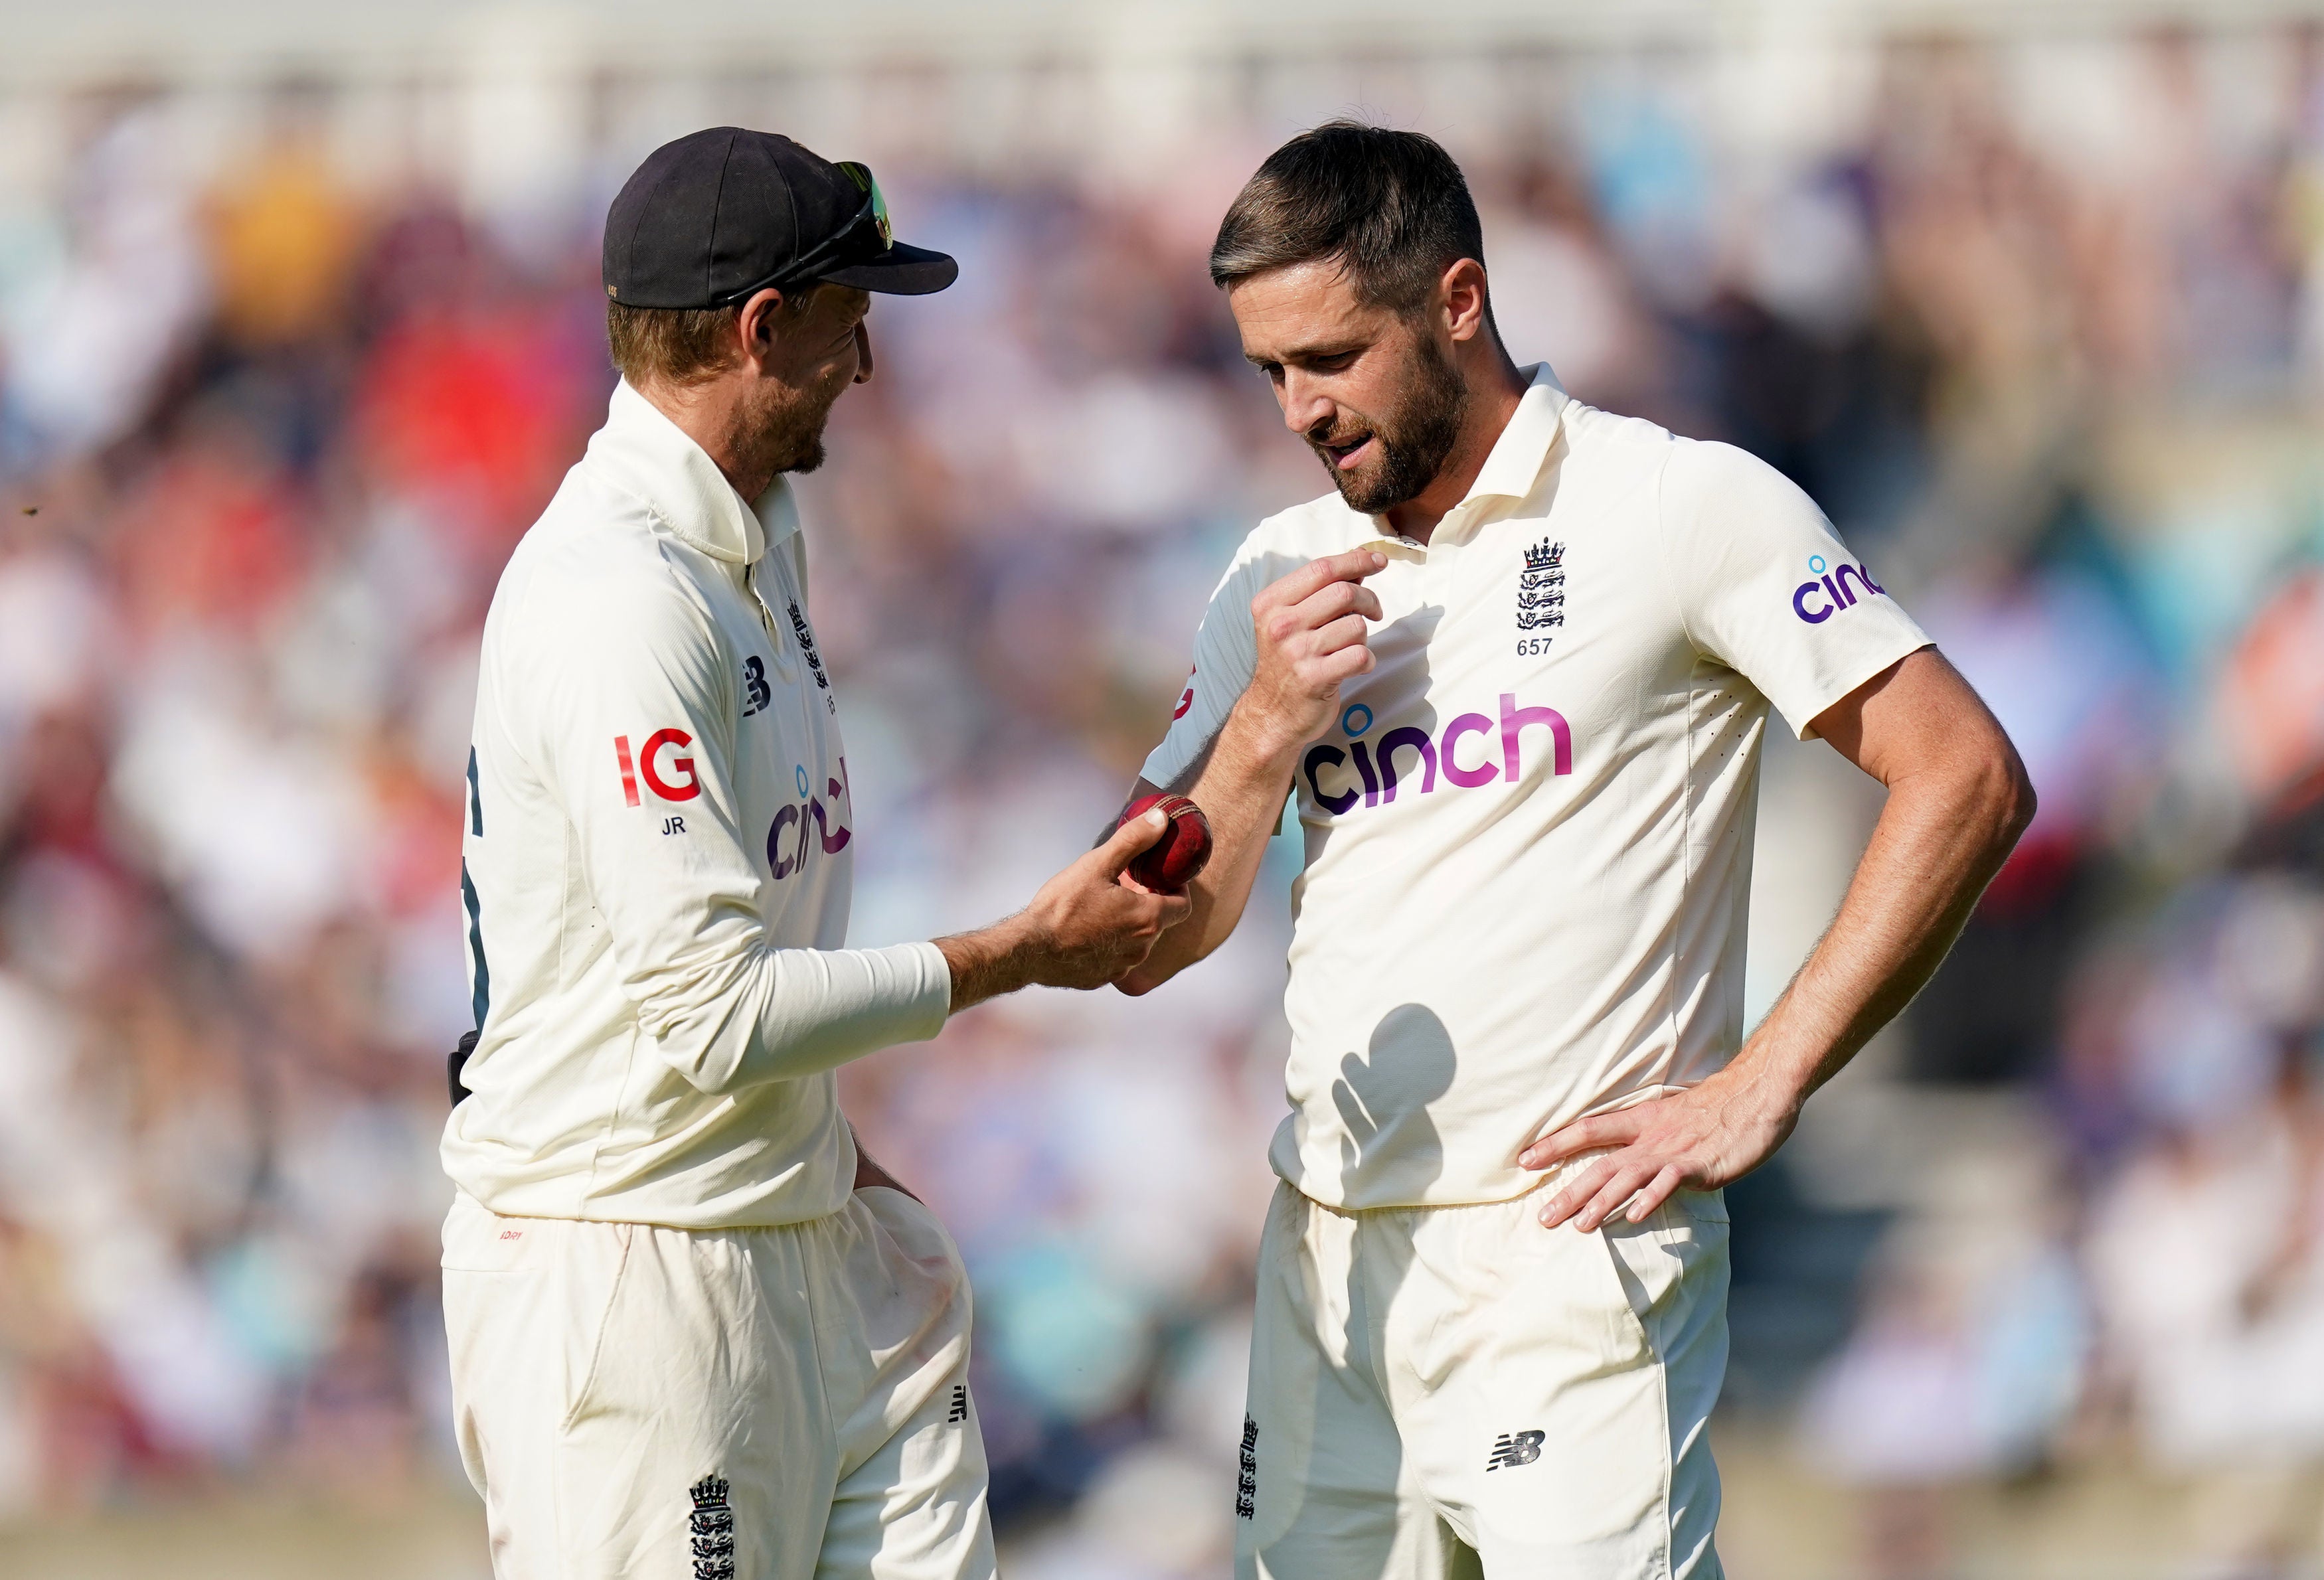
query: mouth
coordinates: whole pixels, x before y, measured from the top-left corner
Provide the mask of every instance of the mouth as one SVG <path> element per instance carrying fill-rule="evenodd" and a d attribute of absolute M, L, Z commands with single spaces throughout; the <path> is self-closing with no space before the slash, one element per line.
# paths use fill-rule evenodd
<path fill-rule="evenodd" d="M 1347 471 L 1355 469 L 1372 453 L 1376 436 L 1366 434 L 1343 444 L 1319 443 L 1316 446 L 1335 470 Z"/>

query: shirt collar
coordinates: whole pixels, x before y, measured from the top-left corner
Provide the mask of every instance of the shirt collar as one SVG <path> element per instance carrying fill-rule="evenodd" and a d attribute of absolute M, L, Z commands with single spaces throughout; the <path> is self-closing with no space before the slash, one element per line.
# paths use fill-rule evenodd
<path fill-rule="evenodd" d="M 1482 502 L 1495 498 L 1519 501 L 1532 493 L 1561 431 L 1563 414 L 1569 400 L 1547 362 L 1519 370 L 1529 384 L 1464 498 L 1447 513 L 1431 535 L 1431 544 L 1447 542 L 1468 533 L 1483 517 Z M 1359 517 L 1379 535 L 1367 545 L 1397 557 L 1425 558 L 1425 548 L 1394 535 L 1383 516 Z"/>
<path fill-rule="evenodd" d="M 607 420 L 589 442 L 586 459 L 617 486 L 639 497 L 674 536 L 715 559 L 749 565 L 801 528 L 795 501 L 788 482 L 779 475 L 753 505 L 746 503 L 711 459 L 696 442 L 624 380 L 617 384 L 609 403 Z"/>
<path fill-rule="evenodd" d="M 1462 503 L 1494 496 L 1520 500 L 1531 494 L 1561 428 L 1563 413 L 1569 400 L 1546 362 L 1521 371 L 1528 379 L 1528 388 L 1494 446 Z"/>

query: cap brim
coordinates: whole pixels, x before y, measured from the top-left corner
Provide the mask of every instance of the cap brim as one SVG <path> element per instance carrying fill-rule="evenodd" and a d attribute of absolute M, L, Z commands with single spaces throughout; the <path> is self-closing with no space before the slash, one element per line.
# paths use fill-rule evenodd
<path fill-rule="evenodd" d="M 956 281 L 959 264 L 951 255 L 896 242 L 876 259 L 821 274 L 824 280 L 869 291 L 891 294 L 927 294 L 942 290 Z"/>

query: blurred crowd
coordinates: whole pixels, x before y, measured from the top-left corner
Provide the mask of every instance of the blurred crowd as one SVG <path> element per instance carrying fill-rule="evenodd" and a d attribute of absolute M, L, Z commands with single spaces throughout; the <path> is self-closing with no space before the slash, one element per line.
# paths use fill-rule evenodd
<path fill-rule="evenodd" d="M 1802 1364 L 1754 1400 L 1826 1474 L 1867 1489 L 1872 1559 L 1896 1575 L 1942 1573 L 1948 1489 L 2127 1456 L 2188 1489 L 2190 1550 L 2222 1575 L 2292 1573 L 2324 1536 L 2324 43 L 2296 32 L 2118 39 L 2086 60 L 1934 41 L 1874 50 L 1841 135 L 1739 149 L 1684 58 L 1532 60 L 1526 127 L 1467 147 L 1503 337 L 1586 400 L 1751 447 L 1806 486 L 1990 702 L 2032 767 L 2042 814 L 1937 981 L 1801 1144 L 1912 1137 L 1910 1177 L 1851 1185 L 1846 1166 L 1793 1170 L 1801 1236 L 1825 1196 L 1871 1202 L 1877 1234 L 1811 1299 Z M 355 173 L 324 82 L 271 88 L 239 140 L 189 148 L 177 96 L 150 87 L 60 97 L 57 168 L 0 199 L 0 1519 L 173 1487 L 278 1483 L 363 1499 L 453 1475 L 435 1271 L 445 1052 L 468 1022 L 456 888 L 460 797 L 480 623 L 500 565 L 602 415 L 609 390 L 594 226 L 627 169 L 688 118 L 604 138 L 560 212 L 494 212 L 423 169 Z M 1240 354 L 1201 261 L 1215 214 L 1288 123 L 1206 134 L 1191 198 L 1063 153 L 999 170 L 918 148 L 879 166 L 905 232 L 964 259 L 957 289 L 874 312 L 880 376 L 840 403 L 826 469 L 806 482 L 816 628 L 842 694 L 862 830 L 856 942 L 925 937 L 1010 909 L 1102 827 L 1167 720 L 1202 601 L 1250 523 L 1325 486 Z M 978 1383 L 1001 1514 L 1025 1580 L 1156 1580 L 1214 1572 L 1226 1540 L 1266 1137 L 1278 1116 L 1286 840 L 1234 945 L 1156 997 L 1024 995 L 846 1072 L 847 1103 L 870 1147 L 952 1224 L 980 1291 Z M 1861 821 L 1821 816 L 1775 776 L 1764 809 L 1845 871 Z M 1813 934 L 1755 938 L 1754 981 L 1779 985 Z M 1837 894 L 1764 859 L 1756 882 L 1827 913 Z"/>

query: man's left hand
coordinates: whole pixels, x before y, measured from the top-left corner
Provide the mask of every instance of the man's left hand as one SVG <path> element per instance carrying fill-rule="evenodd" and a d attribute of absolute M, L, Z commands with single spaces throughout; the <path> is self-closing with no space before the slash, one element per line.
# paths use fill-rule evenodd
<path fill-rule="evenodd" d="M 1775 1098 L 1731 1076 L 1731 1070 L 1677 1094 L 1577 1121 L 1527 1146 L 1517 1160 L 1525 1168 L 1543 1171 L 1583 1153 L 1606 1152 L 1543 1207 L 1539 1215 L 1544 1226 L 1553 1228 L 1571 1218 L 1582 1233 L 1593 1233 L 1628 1204 L 1628 1221 L 1640 1223 L 1680 1190 L 1715 1190 L 1740 1179 L 1771 1157 L 1794 1128 L 1799 1105 Z"/>
<path fill-rule="evenodd" d="M 1691 1089 L 1569 1125 L 1524 1149 L 1517 1162 L 1534 1171 L 1601 1152 L 1541 1209 L 1541 1221 L 1594 1232 L 1626 1207 L 1629 1222 L 1642 1222 L 1681 1189 L 1717 1190 L 1764 1163 L 1791 1134 L 1805 1098 L 1837 1070 L 1928 981 L 2034 812 L 2034 790 L 2006 735 L 1960 675 L 1931 646 L 1907 656 L 1814 717 L 1812 731 L 1887 788 L 1889 796 L 1832 925 L 1733 1062 Z"/>

